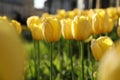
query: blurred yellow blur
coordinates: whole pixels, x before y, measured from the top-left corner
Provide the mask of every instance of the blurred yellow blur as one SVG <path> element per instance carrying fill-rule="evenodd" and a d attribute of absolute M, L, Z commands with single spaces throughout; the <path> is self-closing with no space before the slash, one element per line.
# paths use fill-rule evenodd
<path fill-rule="evenodd" d="M 104 57 L 103 57 L 100 63 L 98 72 L 99 72 L 98 76 L 98 80 L 120 80 L 120 42 L 117 42 L 115 48 L 114 46 L 111 50 L 110 49 Z"/>
<path fill-rule="evenodd" d="M 22 80 L 22 79 L 24 72 L 24 68 L 25 54 L 25 50 L 21 41 L 15 29 L 9 21 L 4 19 L 0 19 L 0 80 Z"/>

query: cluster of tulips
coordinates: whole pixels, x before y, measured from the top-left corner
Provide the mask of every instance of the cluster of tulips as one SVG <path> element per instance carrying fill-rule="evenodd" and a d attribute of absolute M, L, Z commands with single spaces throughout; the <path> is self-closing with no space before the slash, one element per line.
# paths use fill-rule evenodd
<path fill-rule="evenodd" d="M 32 34 L 33 39 L 36 41 L 42 40 L 43 39 L 52 44 L 52 42 L 55 42 L 60 40 L 61 36 L 66 40 L 67 40 L 70 42 L 71 40 L 75 40 L 81 43 L 81 46 L 78 46 L 81 48 L 80 55 L 81 60 L 80 61 L 82 66 L 81 69 L 81 80 L 84 80 L 84 53 L 82 49 L 84 44 L 82 43 L 90 42 L 91 40 L 91 50 L 93 55 L 97 61 L 100 61 L 109 49 L 113 48 L 114 44 L 113 40 L 109 37 L 107 35 L 109 33 L 112 31 L 118 20 L 119 16 L 119 8 L 115 8 L 111 7 L 112 8 L 102 9 L 96 9 L 84 10 L 82 11 L 78 9 L 75 9 L 71 11 L 59 10 L 58 9 L 57 14 L 53 15 L 52 14 L 44 13 L 41 17 L 37 16 L 32 16 L 28 17 L 27 21 L 27 25 L 30 30 Z M 73 64 L 72 59 L 71 57 L 72 76 L 72 80 L 74 80 L 74 73 L 73 69 L 74 67 Z M 104 79 L 102 78 L 104 75 L 98 79 L 103 80 L 120 80 L 118 79 L 110 79 L 106 78 Z M 51 71 L 52 69 L 52 52 L 51 54 Z M 101 37 L 97 37 L 97 39 L 95 39 L 94 35 L 98 35 Z M 120 27 L 118 27 L 117 33 L 119 34 Z M 52 80 L 52 70 L 50 80 Z M 102 35 L 106 35 L 107 36 L 101 36 Z M 110 78 L 110 75 L 106 76 L 108 77 L 109 76 Z M 69 42 L 69 46 L 71 46 L 70 44 Z"/>
<path fill-rule="evenodd" d="M 57 14 L 53 15 L 52 14 L 44 13 L 43 14 L 40 18 L 40 16 L 32 16 L 28 17 L 26 22 L 28 27 L 31 32 L 33 40 L 34 40 L 35 54 L 35 74 L 37 78 L 37 80 L 40 80 L 42 76 L 41 77 L 39 69 L 40 63 L 40 49 L 39 42 L 40 40 L 44 40 L 50 43 L 50 68 L 50 80 L 54 80 L 53 73 L 53 58 L 52 56 L 54 55 L 52 51 L 52 43 L 60 40 L 60 38 L 64 38 L 65 40 L 69 41 L 68 45 L 70 46 L 68 47 L 71 60 L 71 80 L 75 80 L 74 75 L 74 67 L 73 63 L 71 49 L 70 51 L 72 44 L 71 46 L 71 41 L 74 40 L 75 40 L 80 43 L 79 49 L 80 51 L 80 57 L 81 71 L 79 76 L 80 76 L 79 80 L 85 80 L 84 67 L 84 43 L 90 43 L 90 45 L 88 45 L 91 49 L 93 55 L 96 60 L 96 61 L 100 62 L 100 64 L 98 76 L 98 80 L 120 80 L 119 73 L 120 75 L 120 64 L 119 66 L 120 57 L 119 53 L 120 51 L 119 47 L 120 45 L 119 41 L 116 46 L 114 42 L 110 37 L 106 36 L 111 32 L 112 32 L 115 27 L 114 26 L 118 24 L 118 28 L 116 32 L 118 35 L 119 37 L 120 35 L 120 22 L 119 18 L 120 12 L 119 8 L 115 8 L 111 7 L 112 8 L 102 9 L 97 9 L 83 10 L 75 9 L 71 11 L 59 10 L 58 9 Z M 21 24 L 15 20 L 9 20 L 9 23 L 14 26 L 19 35 L 22 31 Z M 4 17 L 0 17 L 0 21 L 1 20 L 4 22 L 8 20 L 7 17 L 3 16 Z M 100 36 L 103 35 L 105 36 Z M 96 38 L 97 35 L 97 40 Z M 108 74 L 107 72 L 108 70 Z"/>

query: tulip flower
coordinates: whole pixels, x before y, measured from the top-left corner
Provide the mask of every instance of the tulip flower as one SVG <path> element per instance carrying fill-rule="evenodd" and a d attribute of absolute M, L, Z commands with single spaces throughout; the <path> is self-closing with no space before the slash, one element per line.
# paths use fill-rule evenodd
<path fill-rule="evenodd" d="M 120 38 L 120 26 L 118 26 L 117 29 L 117 34 Z"/>
<path fill-rule="evenodd" d="M 34 26 L 31 32 L 32 34 L 33 39 L 38 41 L 43 39 L 42 29 L 42 25 L 40 24 L 35 26 Z"/>
<path fill-rule="evenodd" d="M 102 59 L 99 65 L 98 74 L 98 80 L 120 80 L 120 42 L 116 42 L 118 43 L 114 46 L 116 47 L 114 47 L 108 51 L 104 57 Z"/>
<path fill-rule="evenodd" d="M 8 20 L 0 19 L 0 80 L 22 80 L 24 71 L 25 54 L 25 50 L 22 43 L 21 42 L 21 41 L 15 30 L 13 25 L 11 25 L 11 24 Z"/>
<path fill-rule="evenodd" d="M 49 17 L 49 13 L 43 13 L 41 17 L 45 17 L 43 18 L 48 17 Z"/>
<path fill-rule="evenodd" d="M 31 16 L 27 18 L 27 24 L 28 28 L 32 31 L 33 27 L 41 23 L 43 21 L 38 17 L 40 16 Z"/>
<path fill-rule="evenodd" d="M 8 20 L 7 16 L 0 16 L 0 19 Z"/>
<path fill-rule="evenodd" d="M 77 40 L 83 40 L 87 39 L 90 35 L 91 31 L 91 29 L 90 25 L 91 27 L 90 23 L 89 18 L 84 16 L 76 16 L 73 21 L 72 24 L 72 34 L 74 39 Z"/>
<path fill-rule="evenodd" d="M 114 21 L 116 21 L 118 19 L 117 10 L 116 8 L 110 7 L 111 8 L 107 8 L 106 10 L 108 14 L 113 20 Z"/>
<path fill-rule="evenodd" d="M 64 38 L 68 40 L 68 54 L 70 55 L 71 63 L 71 69 L 72 67 L 71 72 L 71 76 L 72 78 L 70 79 L 74 80 L 74 74 L 72 73 L 74 73 L 73 69 L 74 71 L 73 67 L 73 63 L 71 49 L 71 41 L 69 40 L 73 39 L 72 32 L 72 19 L 63 19 L 62 21 L 61 19 L 62 29 L 62 34 Z"/>
<path fill-rule="evenodd" d="M 41 23 L 42 25 L 42 20 L 37 16 L 32 16 L 28 18 L 27 21 L 28 28 L 30 28 L 32 35 L 33 39 L 38 41 L 39 40 L 43 39 L 42 28 Z M 43 19 L 43 21 L 44 21 L 44 20 Z"/>
<path fill-rule="evenodd" d="M 81 11 L 77 8 L 76 7 L 73 11 L 76 17 L 80 12 Z"/>
<path fill-rule="evenodd" d="M 73 19 L 75 15 L 73 11 L 67 11 L 67 18 Z"/>
<path fill-rule="evenodd" d="M 72 32 L 72 20 L 70 19 L 63 19 L 62 21 L 61 19 L 62 29 L 62 34 L 65 39 L 69 40 L 73 39 Z"/>
<path fill-rule="evenodd" d="M 63 9 L 61 9 L 57 11 L 57 16 L 61 19 L 67 18 L 66 17 L 67 15 L 65 10 Z"/>
<path fill-rule="evenodd" d="M 16 30 L 17 30 L 17 31 L 19 35 L 22 31 L 22 27 L 21 24 L 17 21 L 15 20 L 13 20 L 11 21 Z"/>
<path fill-rule="evenodd" d="M 117 33 L 117 34 L 120 38 L 120 19 L 119 17 L 118 22 Z"/>
<path fill-rule="evenodd" d="M 109 32 L 111 32 L 114 26 L 114 24 L 112 20 L 105 11 L 106 10 L 100 10 L 100 11 L 94 14 L 92 18 L 92 33 L 97 34 L 101 34 Z"/>
<path fill-rule="evenodd" d="M 103 37 L 99 37 L 99 38 L 95 40 L 94 38 L 91 42 L 91 47 L 92 53 L 96 60 L 98 60 L 98 61 L 104 56 L 106 51 L 110 49 L 112 46 L 113 48 L 114 43 L 113 42 L 110 38 L 106 36 L 101 36 Z"/>
<path fill-rule="evenodd" d="M 50 17 L 46 18 L 42 24 L 42 26 L 43 38 L 48 42 L 54 42 L 59 40 L 61 36 L 61 25 L 59 20 L 55 17 Z"/>

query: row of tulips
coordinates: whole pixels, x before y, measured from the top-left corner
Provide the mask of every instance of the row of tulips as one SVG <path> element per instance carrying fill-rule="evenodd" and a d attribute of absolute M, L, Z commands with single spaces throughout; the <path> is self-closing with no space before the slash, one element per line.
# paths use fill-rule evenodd
<path fill-rule="evenodd" d="M 56 15 L 52 15 L 47 13 L 44 13 L 41 17 L 37 16 L 32 16 L 28 17 L 27 21 L 27 25 L 31 33 L 34 40 L 34 50 L 35 61 L 34 59 L 35 67 L 35 74 L 37 78 L 36 80 L 41 80 L 42 78 L 40 77 L 42 77 L 40 73 L 41 72 L 39 68 L 42 60 L 40 58 L 40 47 L 39 42 L 40 40 L 44 40 L 48 42 L 50 45 L 50 80 L 54 80 L 53 71 L 53 48 L 53 42 L 56 42 L 60 40 L 61 36 L 61 34 L 63 38 L 68 41 L 68 54 L 70 55 L 71 65 L 71 80 L 76 80 L 74 73 L 74 72 L 73 57 L 72 59 L 73 54 L 71 50 L 72 44 L 71 46 L 71 41 L 74 40 L 75 40 L 79 43 L 80 59 L 80 73 L 78 79 L 79 80 L 84 80 L 86 79 L 85 76 L 84 55 L 85 55 L 84 51 L 85 49 L 84 44 L 87 43 L 88 43 L 88 48 L 91 47 L 91 51 L 92 51 L 93 55 L 97 61 L 101 61 L 101 62 L 101 64 L 105 64 L 107 67 L 108 65 L 104 63 L 102 63 L 103 62 L 107 60 L 103 59 L 102 61 L 101 60 L 103 56 L 104 55 L 108 53 L 105 53 L 109 50 L 114 48 L 114 50 L 116 50 L 116 46 L 115 46 L 113 41 L 110 37 L 106 36 L 100 36 L 99 38 L 95 39 L 92 38 L 96 38 L 96 35 L 108 35 L 109 32 L 113 31 L 115 25 L 119 17 L 119 8 L 108 8 L 106 9 L 98 9 L 84 10 L 82 11 L 78 9 L 75 9 L 72 11 L 58 10 L 57 14 Z M 107 68 L 103 66 L 101 67 L 100 65 L 100 69 L 99 74 L 100 72 L 99 80 L 113 80 L 115 79 L 111 79 L 107 78 L 110 77 L 109 74 L 105 73 L 107 76 L 103 75 L 104 70 L 103 69 L 102 67 L 104 67 L 104 69 L 108 69 Z M 19 34 L 20 34 L 22 30 L 21 25 L 20 23 L 14 20 L 10 21 L 15 27 L 18 33 Z M 0 17 L 1 20 L 8 20 L 7 17 Z M 118 36 L 119 34 L 119 26 L 117 30 Z M 91 40 L 91 46 L 89 44 Z M 118 46 L 117 49 L 119 49 Z M 90 50 L 88 51 L 89 53 L 90 51 Z M 88 59 L 90 57 L 89 55 Z M 119 25 L 120 27 L 120 24 L 118 24 Z M 116 80 L 120 80 L 118 79 L 117 79 Z"/>
<path fill-rule="evenodd" d="M 38 16 L 32 16 L 27 19 L 27 24 L 29 29 L 31 30 L 33 38 L 36 40 L 39 40 L 44 39 L 49 42 L 51 42 L 58 41 L 60 38 L 61 34 L 61 32 L 64 38 L 69 40 L 73 39 L 78 40 L 82 40 L 82 41 L 87 39 L 90 35 L 95 34 L 103 34 L 111 32 L 114 26 L 115 21 L 119 18 L 118 17 L 117 13 L 113 15 L 112 14 L 111 12 L 112 17 L 108 14 L 106 10 L 100 9 L 95 10 L 97 9 L 93 10 L 90 10 L 86 12 L 87 11 L 82 11 L 81 14 L 76 15 L 73 19 L 69 18 L 70 17 L 66 18 L 60 18 L 56 15 L 49 15 L 48 13 L 46 17 L 44 13 L 41 18 Z M 84 36 L 82 35 L 83 33 L 85 34 Z M 60 17 L 60 13 L 59 11 L 59 15 Z M 61 17 L 63 16 L 61 13 Z M 115 9 L 113 8 L 112 8 L 113 10 Z M 116 17 L 113 17 L 114 16 Z M 50 33 L 52 34 L 49 34 Z"/>
<path fill-rule="evenodd" d="M 83 43 L 89 39 L 93 35 L 99 35 L 106 34 L 112 31 L 114 27 L 115 23 L 118 19 L 118 14 L 117 9 L 113 8 L 110 8 L 106 9 L 98 9 L 81 11 L 77 9 L 74 9 L 76 10 L 66 12 L 65 10 L 59 10 L 56 15 L 46 14 L 48 13 L 43 14 L 42 17 L 36 16 L 32 16 L 27 19 L 27 24 L 32 34 L 34 40 L 38 41 L 43 39 L 50 43 L 52 48 L 52 42 L 55 42 L 60 40 L 62 34 L 63 38 L 69 41 L 68 46 L 69 44 L 68 50 L 69 48 L 68 54 L 71 56 L 72 56 L 70 49 L 71 45 L 70 41 L 74 39 L 80 42 L 80 59 L 81 71 L 79 76 L 80 76 L 79 80 L 85 80 L 84 69 L 84 51 L 83 47 L 84 45 Z M 106 52 L 109 49 L 113 46 L 113 42 L 110 37 L 104 36 L 102 37 L 101 37 L 96 40 L 92 40 L 91 44 L 91 48 L 93 55 L 95 58 L 95 59 L 99 61 Z M 69 58 L 71 58 L 71 75 L 71 79 L 74 80 L 74 69 L 72 57 Z M 52 72 L 53 68 L 52 59 L 53 54 L 51 49 L 51 59 L 50 61 L 51 65 L 51 69 L 50 80 L 51 80 L 55 79 L 52 77 L 53 73 Z M 39 62 L 38 63 L 39 65 Z"/>

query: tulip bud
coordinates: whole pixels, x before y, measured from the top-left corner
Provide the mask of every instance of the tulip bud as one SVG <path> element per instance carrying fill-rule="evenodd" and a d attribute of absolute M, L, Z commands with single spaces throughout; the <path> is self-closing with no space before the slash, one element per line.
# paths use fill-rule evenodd
<path fill-rule="evenodd" d="M 19 37 L 16 32 L 13 25 L 10 25 L 12 24 L 8 21 L 3 19 L 0 19 L 0 80 L 22 80 L 24 70 L 25 54 L 25 50 L 19 38 Z"/>
<path fill-rule="evenodd" d="M 40 24 L 42 22 L 40 18 L 38 17 L 40 16 L 30 16 L 32 17 L 28 17 L 27 20 L 27 25 L 30 30 L 32 30 L 34 26 Z"/>
<path fill-rule="evenodd" d="M 57 16 L 61 19 L 66 18 L 67 15 L 65 10 L 63 9 L 57 11 Z"/>
<path fill-rule="evenodd" d="M 109 37 L 105 36 L 103 37 L 99 37 L 96 41 L 94 38 L 91 42 L 91 47 L 92 53 L 96 60 L 100 60 L 104 55 L 106 51 L 110 49 L 114 44 L 113 42 Z"/>
<path fill-rule="evenodd" d="M 61 26 L 60 22 L 57 18 L 53 17 L 49 17 L 47 18 L 46 18 L 42 24 L 42 26 L 43 38 L 48 42 L 54 42 L 59 40 L 61 36 Z"/>
<path fill-rule="evenodd" d="M 64 38 L 69 40 L 73 39 L 72 32 L 72 20 L 70 19 L 63 19 L 62 21 L 61 19 L 62 29 L 62 34 Z"/>
<path fill-rule="evenodd" d="M 73 21 L 72 24 L 72 34 L 74 39 L 77 40 L 83 40 L 87 39 L 90 35 L 91 31 L 91 29 L 90 25 L 91 27 L 90 23 L 89 18 L 84 16 L 76 16 Z"/>
<path fill-rule="evenodd" d="M 33 39 L 35 40 L 39 40 L 43 39 L 42 28 L 42 24 L 41 24 L 34 26 L 31 32 L 32 34 Z"/>
<path fill-rule="evenodd" d="M 81 11 L 77 8 L 76 7 L 73 11 L 76 17 L 80 12 Z"/>
<path fill-rule="evenodd" d="M 100 10 L 100 11 L 93 15 L 92 20 L 92 29 L 94 34 L 101 34 L 109 32 L 111 32 L 114 26 L 114 24 L 112 20 L 108 15 L 105 10 Z"/>
<path fill-rule="evenodd" d="M 45 19 L 41 19 L 37 16 L 32 16 L 27 19 L 27 24 L 31 31 L 33 39 L 35 40 L 39 40 L 43 39 L 42 29 L 42 25 L 41 25 L 44 20 Z"/>
<path fill-rule="evenodd" d="M 21 24 L 17 21 L 15 20 L 13 20 L 11 21 L 13 25 L 16 29 L 19 35 L 22 31 L 22 27 Z"/>
<path fill-rule="evenodd" d="M 73 11 L 68 11 L 67 13 L 67 17 L 71 19 L 73 19 L 75 15 Z"/>
<path fill-rule="evenodd" d="M 108 14 L 113 20 L 114 21 L 116 21 L 118 19 L 117 10 L 116 8 L 111 7 L 106 9 Z"/>
<path fill-rule="evenodd" d="M 43 13 L 41 17 L 45 18 L 50 16 L 49 13 Z"/>
<path fill-rule="evenodd" d="M 98 73 L 98 80 L 120 80 L 120 42 L 117 42 L 117 46 L 116 44 L 115 47 L 114 47 L 108 51 L 104 57 L 102 59 L 99 66 Z"/>

